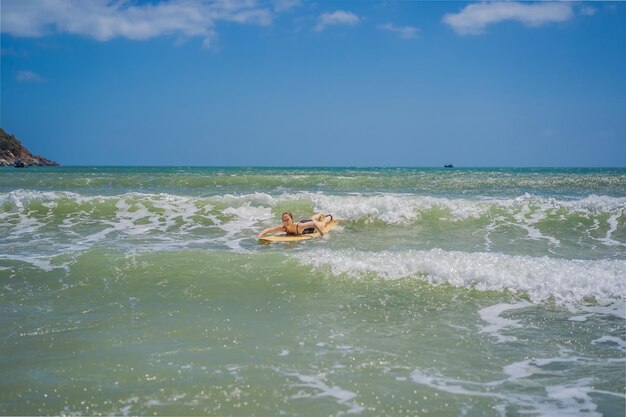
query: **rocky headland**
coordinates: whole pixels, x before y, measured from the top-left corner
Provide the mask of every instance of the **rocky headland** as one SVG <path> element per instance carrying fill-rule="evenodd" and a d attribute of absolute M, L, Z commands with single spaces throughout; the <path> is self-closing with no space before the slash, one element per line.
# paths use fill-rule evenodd
<path fill-rule="evenodd" d="M 0 166 L 14 166 L 19 160 L 26 166 L 59 166 L 59 164 L 38 155 L 34 155 L 27 149 L 23 146 L 21 142 L 12 135 L 0 128 Z"/>

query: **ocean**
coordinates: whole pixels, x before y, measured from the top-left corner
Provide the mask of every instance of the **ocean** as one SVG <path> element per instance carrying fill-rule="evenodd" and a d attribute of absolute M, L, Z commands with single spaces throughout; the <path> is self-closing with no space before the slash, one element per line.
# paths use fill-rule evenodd
<path fill-rule="evenodd" d="M 625 416 L 626 401 L 626 169 L 263 168 L 136 167 L 1 168 L 0 173 L 0 415 L 419 416 Z M 340 224 L 323 238 L 296 243 L 262 244 L 255 237 L 260 230 L 279 224 L 283 210 L 303 219 L 317 212 L 332 213 Z"/>

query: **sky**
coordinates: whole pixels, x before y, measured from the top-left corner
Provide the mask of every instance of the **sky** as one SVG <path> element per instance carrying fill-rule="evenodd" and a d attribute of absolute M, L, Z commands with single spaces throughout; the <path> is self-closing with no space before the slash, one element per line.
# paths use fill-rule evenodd
<path fill-rule="evenodd" d="M 29 150 L 65 165 L 319 166 L 441 166 L 448 163 L 470 167 L 626 167 L 626 2 L 471 2 L 425 1 L 171 0 L 167 1 L 97 0 L 1 0 L 1 57 L 0 126 L 20 139 Z"/>

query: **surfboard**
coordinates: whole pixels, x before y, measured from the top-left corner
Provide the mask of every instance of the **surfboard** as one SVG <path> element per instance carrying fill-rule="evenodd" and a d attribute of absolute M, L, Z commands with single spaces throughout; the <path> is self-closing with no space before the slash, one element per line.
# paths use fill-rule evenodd
<path fill-rule="evenodd" d="M 270 243 L 277 242 L 294 242 L 308 240 L 315 238 L 319 238 L 321 236 L 317 229 L 314 233 L 299 235 L 289 235 L 285 233 L 280 233 L 280 234 L 264 236 L 258 239 L 260 240 L 258 241 Z M 324 228 L 324 233 L 328 232 L 337 225 L 337 220 L 331 220 Z"/>

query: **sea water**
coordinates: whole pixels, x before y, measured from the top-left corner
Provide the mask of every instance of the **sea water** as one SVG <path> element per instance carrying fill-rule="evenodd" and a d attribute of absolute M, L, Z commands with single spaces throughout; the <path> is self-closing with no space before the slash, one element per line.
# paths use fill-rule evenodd
<path fill-rule="evenodd" d="M 626 169 L 218 168 L 148 168 L 67 167 L 0 170 L 0 415 L 25 415 L 406 416 L 625 416 L 626 302 Z M 316 212 L 332 213 L 340 225 L 321 239 L 289 244 L 261 244 L 255 237 L 261 230 L 278 224 L 283 210 L 303 219 Z"/>

